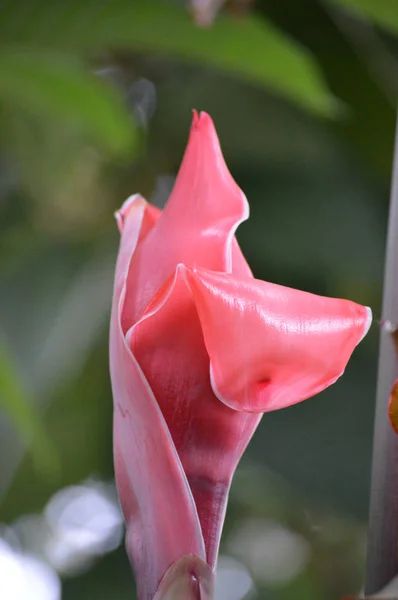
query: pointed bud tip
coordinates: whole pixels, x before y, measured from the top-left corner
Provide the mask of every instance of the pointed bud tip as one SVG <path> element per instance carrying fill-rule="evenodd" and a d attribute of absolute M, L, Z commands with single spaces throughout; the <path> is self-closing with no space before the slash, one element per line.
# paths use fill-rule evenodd
<path fill-rule="evenodd" d="M 196 109 L 192 109 L 193 118 L 192 119 L 192 128 L 196 126 L 197 126 L 199 119 L 198 111 Z"/>
<path fill-rule="evenodd" d="M 193 110 L 193 116 L 189 139 L 189 142 L 195 146 L 193 147 L 206 147 L 206 156 L 209 151 L 222 156 L 222 153 L 218 136 L 214 123 L 211 117 L 207 112 L 201 111 Z"/>
<path fill-rule="evenodd" d="M 215 127 L 212 119 L 208 113 L 204 111 L 199 112 L 194 108 L 192 112 L 193 114 L 191 130 L 196 130 L 201 130 L 199 131 L 211 130 L 215 131 Z"/>

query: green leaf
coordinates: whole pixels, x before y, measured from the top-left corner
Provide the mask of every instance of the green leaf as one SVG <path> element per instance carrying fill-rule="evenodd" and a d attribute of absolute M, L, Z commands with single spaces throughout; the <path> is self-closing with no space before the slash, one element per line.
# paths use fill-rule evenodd
<path fill-rule="evenodd" d="M 211 28 L 199 28 L 183 8 L 161 0 L 117 0 L 94 3 L 75 0 L 64 2 L 60 0 L 25 0 L 25 5 L 10 3 L 0 22 L 0 39 L 5 43 L 20 43 L 87 53 L 102 51 L 106 48 L 127 49 L 143 52 L 160 54 L 217 68 L 261 86 L 265 86 L 311 110 L 324 115 L 331 115 L 339 107 L 331 94 L 315 61 L 308 52 L 278 30 L 263 18 L 249 16 L 241 20 L 220 16 Z M 34 15 L 34 25 L 32 25 L 29 15 Z"/>
<path fill-rule="evenodd" d="M 35 408 L 32 399 L 24 388 L 19 374 L 5 344 L 0 341 L 0 409 L 4 410 L 13 423 L 25 443 L 29 445 L 37 468 L 43 475 L 53 475 L 58 469 L 58 460 L 53 445 L 49 439 Z"/>
<path fill-rule="evenodd" d="M 361 16 L 371 20 L 376 24 L 389 30 L 395 33 L 398 32 L 398 0 L 331 0 L 336 4 L 352 11 Z"/>
<path fill-rule="evenodd" d="M 0 57 L 0 101 L 13 110 L 18 110 L 46 120 L 52 117 L 68 122 L 73 126 L 77 126 L 104 149 L 115 154 L 124 154 L 132 148 L 134 128 L 133 121 L 118 95 L 108 86 L 82 66 L 77 60 L 66 55 L 46 52 L 39 50 L 2 50 Z"/>
<path fill-rule="evenodd" d="M 336 101 L 331 95 L 315 62 L 308 53 L 262 18 L 252 16 L 240 21 L 225 17 L 219 17 L 212 27 L 204 29 L 196 27 L 184 12 L 175 10 L 159 2 L 157 9 L 150 9 L 151 2 L 147 8 L 140 10 L 132 31 L 132 46 L 143 51 L 156 50 L 184 60 L 192 60 L 202 64 L 216 67 L 259 85 L 268 87 L 281 94 L 298 102 L 301 106 L 322 114 L 331 114 L 337 107 Z M 164 31 L 171 31 L 173 35 L 164 35 Z"/>

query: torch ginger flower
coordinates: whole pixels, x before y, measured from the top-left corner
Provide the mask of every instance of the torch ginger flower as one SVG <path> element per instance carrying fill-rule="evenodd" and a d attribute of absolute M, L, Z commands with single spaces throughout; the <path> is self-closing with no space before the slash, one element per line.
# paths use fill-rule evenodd
<path fill-rule="evenodd" d="M 287 407 L 315 395 L 336 381 L 342 374 L 353 351 L 370 326 L 371 310 L 347 300 L 327 298 L 254 279 L 234 235 L 238 225 L 250 215 L 246 198 L 227 169 L 212 120 L 206 113 L 195 113 L 188 144 L 173 190 L 163 212 L 136 195 L 128 199 L 117 214 L 121 240 L 116 270 L 110 337 L 110 359 L 114 406 L 114 451 L 116 480 L 127 527 L 126 546 L 136 574 L 139 600 L 153 600 L 160 584 L 167 587 L 168 569 L 187 570 L 192 582 L 201 585 L 206 567 L 211 574 L 215 567 L 232 475 L 264 412 Z"/>

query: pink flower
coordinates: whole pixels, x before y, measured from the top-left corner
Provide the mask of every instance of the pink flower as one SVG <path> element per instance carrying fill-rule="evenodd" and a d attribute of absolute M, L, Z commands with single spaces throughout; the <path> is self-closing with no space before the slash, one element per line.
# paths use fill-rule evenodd
<path fill-rule="evenodd" d="M 206 113 L 194 114 L 188 145 L 172 194 L 162 212 L 137 195 L 128 199 L 117 214 L 121 240 L 115 280 L 110 339 L 111 374 L 114 400 L 114 447 L 116 478 L 127 527 L 127 551 L 135 569 L 140 600 L 151 600 L 168 568 L 184 556 L 196 555 L 214 570 L 232 475 L 264 412 L 283 408 L 313 396 L 335 382 L 342 374 L 353 351 L 370 326 L 371 310 L 347 300 L 325 298 L 254 279 L 235 238 L 236 227 L 250 215 L 247 201 L 226 167 L 211 118 Z"/>

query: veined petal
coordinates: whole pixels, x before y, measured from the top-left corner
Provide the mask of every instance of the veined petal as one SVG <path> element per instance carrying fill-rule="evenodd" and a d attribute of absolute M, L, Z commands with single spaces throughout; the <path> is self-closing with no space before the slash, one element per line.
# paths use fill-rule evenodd
<path fill-rule="evenodd" d="M 195 112 L 187 148 L 172 193 L 156 225 L 137 250 L 128 275 L 128 293 L 123 315 L 123 327 L 125 331 L 138 319 L 156 292 L 174 272 L 177 264 L 183 263 L 215 270 L 231 272 L 233 267 L 233 254 L 238 255 L 240 251 L 235 247 L 234 234 L 239 224 L 248 218 L 249 210 L 246 198 L 232 177 L 225 163 L 212 119 L 205 112 L 198 116 Z M 238 262 L 242 265 L 245 260 L 240 252 Z"/>
<path fill-rule="evenodd" d="M 121 327 L 120 316 L 123 307 L 128 260 L 132 257 L 137 244 L 150 229 L 153 215 L 142 198 L 137 196 L 131 203 L 124 226 L 116 273 L 110 335 L 110 361 L 114 406 L 114 428 L 115 468 L 118 489 L 127 527 L 127 549 L 135 568 L 140 600 L 149 600 L 153 598 L 161 579 L 171 565 L 182 556 L 193 554 L 204 559 L 205 553 L 203 539 L 194 501 L 173 442 L 161 411 L 153 395 L 152 391 L 135 358 L 128 347 Z"/>
<path fill-rule="evenodd" d="M 217 397 L 230 407 L 240 411 L 265 412 L 286 407 L 315 395 L 333 383 L 341 376 L 354 349 L 367 332 L 371 323 L 371 310 L 348 300 L 327 298 L 266 282 L 198 269 L 189 269 L 181 267 L 189 283 L 197 308 L 207 350 L 210 357 L 212 386 Z"/>
<path fill-rule="evenodd" d="M 201 326 L 191 292 L 179 268 L 173 277 L 160 289 L 140 321 L 130 329 L 126 337 L 133 353 L 141 367 L 156 397 L 169 429 L 188 480 L 197 508 L 206 548 L 206 558 L 209 565 L 215 567 L 227 500 L 232 477 L 238 462 L 250 439 L 261 417 L 257 414 L 242 413 L 232 410 L 217 399 L 212 390 L 209 376 L 210 362 L 204 343 Z"/>

